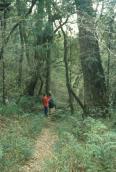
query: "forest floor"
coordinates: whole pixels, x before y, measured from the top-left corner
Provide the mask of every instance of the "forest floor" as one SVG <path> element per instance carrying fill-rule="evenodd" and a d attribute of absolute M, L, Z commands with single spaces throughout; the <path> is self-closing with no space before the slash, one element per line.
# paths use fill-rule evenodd
<path fill-rule="evenodd" d="M 41 172 L 43 171 L 42 168 L 43 165 L 45 160 L 47 159 L 48 160 L 52 158 L 53 148 L 54 145 L 58 139 L 58 137 L 56 133 L 54 132 L 55 126 L 55 125 L 49 118 L 46 124 L 46 127 L 42 129 L 42 131 L 38 138 L 37 138 L 35 146 L 35 152 L 32 158 L 21 168 L 21 172 Z"/>

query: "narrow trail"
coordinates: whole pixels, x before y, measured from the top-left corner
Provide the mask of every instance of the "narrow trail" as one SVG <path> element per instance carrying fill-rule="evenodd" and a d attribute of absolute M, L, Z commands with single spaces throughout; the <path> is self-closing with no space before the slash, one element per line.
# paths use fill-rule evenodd
<path fill-rule="evenodd" d="M 49 159 L 52 158 L 53 146 L 57 140 L 58 138 L 58 136 L 53 132 L 54 124 L 52 122 L 48 121 L 47 124 L 46 128 L 43 129 L 40 135 L 36 141 L 35 148 L 35 152 L 33 156 L 21 170 L 21 172 L 43 172 L 42 168 L 43 162 L 44 164 L 45 159 Z"/>

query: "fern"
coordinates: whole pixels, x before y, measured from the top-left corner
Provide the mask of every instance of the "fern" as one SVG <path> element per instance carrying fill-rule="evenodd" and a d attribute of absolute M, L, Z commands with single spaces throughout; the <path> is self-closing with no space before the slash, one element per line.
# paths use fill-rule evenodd
<path fill-rule="evenodd" d="M 66 121 L 64 121 L 60 124 L 59 125 L 59 131 L 60 129 L 59 135 L 60 139 L 56 146 L 55 147 L 54 158 L 51 160 L 46 162 L 47 164 L 45 168 L 45 171 L 52 172 L 56 171 L 61 172 L 68 172 L 72 171 L 77 172 L 77 171 L 90 172 L 114 172 L 116 168 L 115 162 L 116 152 L 116 135 L 113 131 L 109 131 L 108 127 L 105 126 L 101 121 L 90 118 L 85 119 L 87 120 L 82 121 L 78 121 L 76 117 L 72 117 Z"/>

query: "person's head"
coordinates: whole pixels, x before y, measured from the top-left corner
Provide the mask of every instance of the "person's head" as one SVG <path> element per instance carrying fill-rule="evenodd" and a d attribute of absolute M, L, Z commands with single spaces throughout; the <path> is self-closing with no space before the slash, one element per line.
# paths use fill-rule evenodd
<path fill-rule="evenodd" d="M 47 95 L 44 93 L 43 96 L 44 97 Z"/>
<path fill-rule="evenodd" d="M 51 93 L 48 93 L 48 96 L 51 97 Z"/>

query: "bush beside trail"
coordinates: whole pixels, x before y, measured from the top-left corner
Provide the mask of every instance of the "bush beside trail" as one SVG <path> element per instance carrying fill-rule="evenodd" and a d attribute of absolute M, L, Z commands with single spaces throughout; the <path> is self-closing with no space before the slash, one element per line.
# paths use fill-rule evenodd
<path fill-rule="evenodd" d="M 34 152 L 34 146 L 37 135 L 38 136 L 42 129 L 44 124 L 44 118 L 39 115 L 34 115 L 26 114 L 28 115 L 20 116 L 15 115 L 9 118 L 9 117 L 4 116 L 0 116 L 0 124 L 1 122 L 0 132 L 0 171 L 5 172 L 14 172 L 18 171 L 21 166 L 28 160 L 30 159 Z"/>
<path fill-rule="evenodd" d="M 57 131 L 59 135 L 59 142 L 55 145 L 54 150 L 54 158 L 51 160 L 46 161 L 46 164 L 45 171 L 50 172 L 56 172 L 54 171 L 63 172 L 72 172 L 70 171 L 77 172 L 109 172 L 115 172 L 116 168 L 115 158 L 116 156 L 116 135 L 115 131 L 107 127 L 102 121 L 93 119 L 94 118 L 88 118 L 83 121 L 79 121 L 76 117 L 66 117 L 65 120 L 64 120 L 57 125 Z"/>

